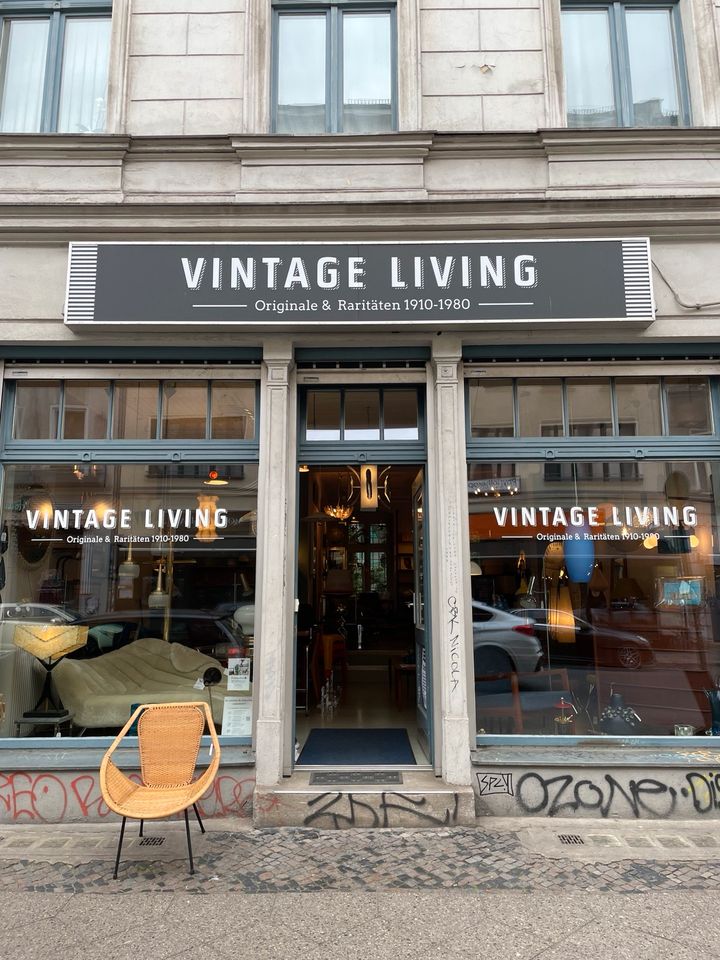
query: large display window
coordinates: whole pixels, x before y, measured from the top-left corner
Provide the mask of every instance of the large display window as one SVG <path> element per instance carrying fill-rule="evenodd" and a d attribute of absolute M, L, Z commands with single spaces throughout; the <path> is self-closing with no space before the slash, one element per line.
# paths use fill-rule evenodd
<path fill-rule="evenodd" d="M 478 733 L 555 734 L 645 736 L 720 733 L 720 569 L 718 565 L 718 494 L 720 490 L 720 462 L 606 461 L 470 464 L 468 477 L 469 525 L 476 714 Z M 669 411 L 680 416 L 679 407 L 670 402 Z M 624 392 L 631 399 L 632 383 Z"/>
<path fill-rule="evenodd" d="M 205 699 L 210 703 L 214 719 L 224 734 L 250 736 L 252 708 L 258 464 L 69 463 L 12 465 L 4 471 L 0 573 L 0 692 L 6 704 L 1 736 L 49 735 L 56 732 L 113 735 L 124 723 L 139 703 Z M 213 397 L 214 407 L 222 430 L 222 397 Z M 63 408 L 66 432 L 71 404 L 67 390 Z"/>

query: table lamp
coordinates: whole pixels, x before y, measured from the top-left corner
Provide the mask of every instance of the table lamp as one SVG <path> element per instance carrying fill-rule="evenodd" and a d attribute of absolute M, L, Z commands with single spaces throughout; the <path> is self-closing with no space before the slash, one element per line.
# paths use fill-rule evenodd
<path fill-rule="evenodd" d="M 40 714 L 43 718 L 64 716 L 67 711 L 60 708 L 53 697 L 51 681 L 51 672 L 66 655 L 86 645 L 89 627 L 70 624 L 18 624 L 14 629 L 13 642 L 18 648 L 23 649 L 37 658 L 46 670 L 43 687 L 35 707 L 31 711 L 27 711 L 22 715 L 29 718 Z"/>

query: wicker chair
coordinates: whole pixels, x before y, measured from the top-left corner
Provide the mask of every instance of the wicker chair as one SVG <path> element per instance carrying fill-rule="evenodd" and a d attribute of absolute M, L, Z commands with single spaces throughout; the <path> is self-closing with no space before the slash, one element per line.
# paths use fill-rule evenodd
<path fill-rule="evenodd" d="M 164 704 L 144 704 L 137 707 L 103 758 L 100 770 L 100 785 L 104 801 L 110 809 L 123 817 L 113 878 L 117 877 L 126 821 L 127 817 L 140 820 L 140 836 L 143 836 L 144 820 L 163 819 L 184 811 L 190 869 L 190 874 L 194 873 L 188 814 L 188 809 L 192 806 L 201 829 L 205 833 L 196 803 L 211 785 L 218 771 L 220 760 L 220 746 L 208 705 L 202 701 Z M 116 766 L 111 757 L 136 722 L 140 758 L 141 784 L 132 780 Z M 212 739 L 212 755 L 209 766 L 193 781 L 202 736 L 206 722 Z"/>

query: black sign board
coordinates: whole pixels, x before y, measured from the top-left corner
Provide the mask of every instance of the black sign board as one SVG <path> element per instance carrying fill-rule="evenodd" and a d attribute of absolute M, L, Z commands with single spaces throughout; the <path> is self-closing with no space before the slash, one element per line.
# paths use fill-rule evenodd
<path fill-rule="evenodd" d="M 589 321 L 631 321 L 648 324 L 653 318 L 649 246 L 647 239 L 420 242 L 196 243 L 71 243 L 65 321 L 69 324 L 288 326 L 309 328 L 323 325 L 448 326 L 526 322 Z"/>

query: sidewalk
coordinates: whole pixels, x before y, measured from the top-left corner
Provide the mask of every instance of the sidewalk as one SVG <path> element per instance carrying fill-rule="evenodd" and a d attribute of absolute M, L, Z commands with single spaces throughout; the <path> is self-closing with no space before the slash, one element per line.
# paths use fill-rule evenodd
<path fill-rule="evenodd" d="M 717 900 L 720 883 L 720 833 L 713 822 L 553 820 L 539 819 L 481 820 L 478 827 L 437 830 L 372 830 L 254 829 L 242 821 L 210 820 L 205 837 L 193 830 L 196 876 L 188 875 L 183 823 L 147 824 L 145 844 L 129 826 L 118 882 L 111 879 L 119 825 L 21 825 L 0 827 L 0 901 L 4 957 L 20 960 L 68 960 L 146 960 L 164 958 L 311 958 L 439 960 L 488 957 L 554 960 L 672 958 L 697 960 L 720 935 Z"/>

